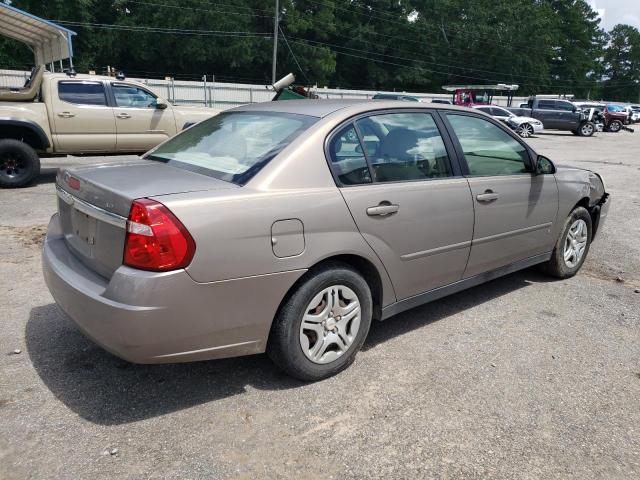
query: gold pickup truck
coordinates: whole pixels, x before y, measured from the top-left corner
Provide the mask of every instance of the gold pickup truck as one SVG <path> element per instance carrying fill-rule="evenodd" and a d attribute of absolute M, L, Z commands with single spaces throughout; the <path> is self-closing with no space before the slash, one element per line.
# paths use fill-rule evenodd
<path fill-rule="evenodd" d="M 20 89 L 0 89 L 0 188 L 22 187 L 31 183 L 38 177 L 40 169 L 39 156 L 52 156 L 60 154 L 115 154 L 144 152 L 193 124 L 217 114 L 219 110 L 203 107 L 173 105 L 153 92 L 145 85 L 131 80 L 91 75 L 70 75 L 63 73 L 47 73 L 42 66 L 35 69 L 24 87 Z"/>

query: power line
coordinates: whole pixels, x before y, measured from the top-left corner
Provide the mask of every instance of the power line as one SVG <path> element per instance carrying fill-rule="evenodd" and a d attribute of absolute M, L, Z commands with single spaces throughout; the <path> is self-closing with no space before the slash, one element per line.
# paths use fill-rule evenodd
<path fill-rule="evenodd" d="M 312 84 L 311 83 L 309 79 L 303 69 L 302 69 L 298 60 L 290 46 L 286 37 L 283 30 L 279 27 L 278 27 L 282 36 L 285 41 L 285 43 L 299 70 L 301 72 L 305 79 L 308 85 Z"/>

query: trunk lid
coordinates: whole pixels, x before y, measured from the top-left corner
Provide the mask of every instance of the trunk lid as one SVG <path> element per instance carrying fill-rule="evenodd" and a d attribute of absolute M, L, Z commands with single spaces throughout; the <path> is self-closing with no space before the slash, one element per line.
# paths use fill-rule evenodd
<path fill-rule="evenodd" d="M 58 207 L 62 228 L 68 247 L 85 265 L 108 279 L 118 267 L 122 265 L 126 226 L 126 220 L 133 200 L 145 197 L 159 197 L 170 194 L 233 188 L 241 188 L 234 184 L 211 177 L 152 161 L 141 161 L 136 163 L 112 164 L 60 170 L 56 180 Z"/>

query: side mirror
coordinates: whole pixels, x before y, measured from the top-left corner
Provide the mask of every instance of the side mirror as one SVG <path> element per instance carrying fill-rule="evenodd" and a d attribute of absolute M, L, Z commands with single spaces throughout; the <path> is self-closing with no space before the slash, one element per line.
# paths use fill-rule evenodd
<path fill-rule="evenodd" d="M 161 110 L 162 110 L 166 109 L 168 105 L 165 103 L 160 101 L 156 103 L 156 109 Z"/>
<path fill-rule="evenodd" d="M 535 168 L 535 175 L 548 174 L 555 174 L 556 170 L 555 166 L 551 160 L 544 156 L 540 155 L 537 158 Z"/>

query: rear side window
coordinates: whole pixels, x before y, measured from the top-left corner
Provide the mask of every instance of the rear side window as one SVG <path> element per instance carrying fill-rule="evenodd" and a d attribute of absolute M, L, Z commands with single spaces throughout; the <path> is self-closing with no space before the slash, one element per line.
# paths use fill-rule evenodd
<path fill-rule="evenodd" d="M 540 109 L 551 110 L 555 110 L 556 108 L 556 103 L 555 101 L 547 100 L 540 100 L 538 103 L 538 108 Z"/>
<path fill-rule="evenodd" d="M 528 153 L 525 147 L 507 133 L 497 126 L 482 118 L 464 115 L 447 114 L 448 119 L 461 145 L 470 175 L 475 176 L 488 176 L 522 174 L 527 172 L 526 166 L 528 159 Z"/>
<path fill-rule="evenodd" d="M 141 88 L 132 85 L 122 84 L 111 84 L 117 107 L 151 108 L 156 108 L 157 102 L 156 96 Z"/>
<path fill-rule="evenodd" d="M 92 82 L 88 81 L 76 82 L 71 82 L 63 81 L 58 83 L 58 95 L 60 100 L 73 104 L 88 105 L 95 105 L 102 106 L 107 105 L 104 87 L 101 82 Z"/>
<path fill-rule="evenodd" d="M 356 131 L 352 123 L 339 132 L 330 140 L 329 147 L 329 154 L 332 168 L 341 184 L 346 185 L 353 185 L 367 183 L 371 183 L 371 178 L 366 159 Z"/>
<path fill-rule="evenodd" d="M 374 182 L 387 182 L 421 180 L 452 176 L 450 163 L 445 146 L 433 117 L 428 113 L 391 113 L 370 116 L 357 120 L 356 125 L 362 134 L 366 154 L 370 164 Z"/>
<path fill-rule="evenodd" d="M 224 112 L 200 123 L 195 125 L 162 144 L 144 158 L 164 162 L 176 167 L 215 177 L 222 180 L 242 185 L 246 183 L 283 149 L 304 131 L 317 121 L 318 117 L 287 113 L 238 111 L 240 112 Z"/>

